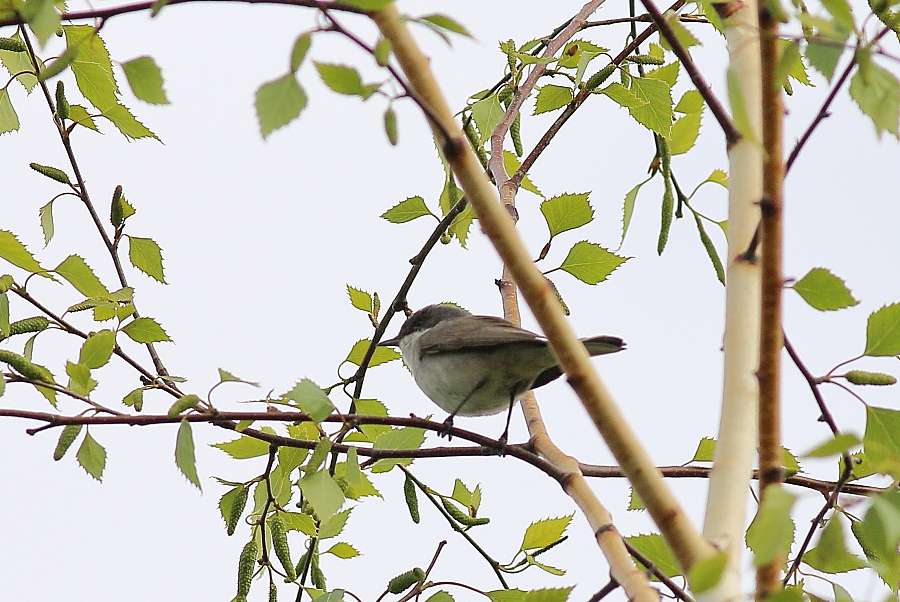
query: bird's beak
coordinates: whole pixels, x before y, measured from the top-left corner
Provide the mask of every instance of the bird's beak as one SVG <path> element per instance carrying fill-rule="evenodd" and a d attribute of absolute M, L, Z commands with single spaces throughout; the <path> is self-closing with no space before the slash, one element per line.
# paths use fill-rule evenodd
<path fill-rule="evenodd" d="M 384 340 L 380 342 L 379 342 L 377 346 L 399 346 L 400 340 L 399 338 L 393 338 L 395 339 Z"/>

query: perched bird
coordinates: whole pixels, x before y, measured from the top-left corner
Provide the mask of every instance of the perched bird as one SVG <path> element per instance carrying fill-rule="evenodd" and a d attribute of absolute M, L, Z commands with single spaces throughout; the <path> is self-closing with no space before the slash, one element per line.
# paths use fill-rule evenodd
<path fill-rule="evenodd" d="M 529 390 L 539 387 L 558 378 L 562 371 L 545 338 L 516 326 L 504 319 L 492 316 L 477 316 L 453 305 L 430 305 L 415 312 L 406 321 L 395 338 L 383 341 L 378 345 L 399 347 L 405 362 L 421 390 L 440 407 L 451 414 L 444 423 L 446 428 L 451 427 L 454 416 L 484 416 L 508 410 L 506 428 L 499 441 L 506 443 L 512 408 L 516 401 Z M 591 356 L 617 352 L 625 347 L 620 338 L 607 335 L 581 339 Z"/>

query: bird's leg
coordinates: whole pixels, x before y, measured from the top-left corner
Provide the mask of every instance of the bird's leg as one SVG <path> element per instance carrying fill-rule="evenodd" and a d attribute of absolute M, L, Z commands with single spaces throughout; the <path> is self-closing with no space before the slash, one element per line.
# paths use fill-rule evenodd
<path fill-rule="evenodd" d="M 487 381 L 487 377 L 478 382 L 473 388 L 462 400 L 450 414 L 443 424 L 440 432 L 439 430 L 439 436 L 447 436 L 449 441 L 451 438 L 449 431 L 453 425 L 453 420 L 456 415 L 478 390 L 485 385 Z"/>
<path fill-rule="evenodd" d="M 505 428 L 498 441 L 502 451 L 502 448 L 505 448 L 508 438 L 508 433 L 510 425 L 512 413 L 515 401 L 515 395 L 514 393 L 510 395 L 510 400 Z M 503 453 L 501 450 L 501 456 Z"/>

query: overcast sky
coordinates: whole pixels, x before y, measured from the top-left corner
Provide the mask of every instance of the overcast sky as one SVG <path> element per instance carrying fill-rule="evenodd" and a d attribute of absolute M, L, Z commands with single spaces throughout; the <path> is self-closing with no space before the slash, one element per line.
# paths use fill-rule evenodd
<path fill-rule="evenodd" d="M 378 216 L 408 196 L 421 195 L 434 208 L 444 177 L 423 119 L 410 102 L 397 103 L 401 143 L 391 148 L 380 125 L 386 102 L 337 96 L 324 88 L 308 61 L 299 74 L 311 100 L 302 118 L 262 141 L 252 101 L 259 84 L 284 74 L 293 39 L 316 22 L 309 9 L 208 3 L 169 6 L 153 21 L 145 13 L 113 18 L 102 30 L 113 60 L 152 55 L 162 69 L 171 106 L 149 106 L 124 93 L 124 102 L 163 140 L 127 142 L 108 125 L 103 136 L 84 131 L 74 135 L 75 151 L 101 215 L 117 183 L 138 212 L 127 224 L 132 235 L 153 237 L 163 248 L 168 286 L 131 272 L 139 311 L 158 320 L 176 343 L 158 346 L 169 371 L 188 379 L 184 389 L 205 396 L 220 367 L 263 385 L 260 390 L 234 385 L 213 395 L 220 409 L 244 409 L 236 401 L 284 391 L 302 376 L 327 386 L 355 340 L 372 335 L 367 318 L 347 302 L 346 283 L 391 299 L 434 222 L 391 225 Z M 0 575 L 6 600 L 230 600 L 234 594 L 236 561 L 249 529 L 227 538 L 216 505 L 224 489 L 210 477 L 244 481 L 262 472 L 265 458 L 236 463 L 204 444 L 232 439 L 232 434 L 212 427 L 194 427 L 202 495 L 184 480 L 172 462 L 175 426 L 91 428 L 109 455 L 102 485 L 84 474 L 71 453 L 58 464 L 51 460 L 57 432 L 26 436 L 26 421 L 0 420 L 0 477 L 4 491 Z M 622 254 L 633 257 L 604 283 L 590 287 L 563 273 L 554 276 L 580 335 L 611 334 L 626 339 L 628 351 L 594 361 L 637 432 L 660 465 L 688 462 L 700 438 L 716 436 L 720 390 L 723 295 L 689 218 L 674 223 L 665 255 L 655 253 L 661 191 L 656 181 L 643 189 Z M 787 180 L 785 275 L 797 278 L 819 265 L 846 279 L 861 305 L 830 315 L 813 311 L 789 290 L 785 302 L 785 330 L 816 375 L 863 350 L 866 316 L 882 305 L 899 301 L 896 172 L 900 157 L 896 139 L 877 139 L 870 123 L 842 93 Z M 585 104 L 534 167 L 530 178 L 547 196 L 590 191 L 596 218 L 592 224 L 555 242 L 550 261 L 561 261 L 569 245 L 584 237 L 611 249 L 619 245 L 622 197 L 645 176 L 652 155 L 652 136 L 612 103 L 599 98 Z M 392 472 L 373 479 L 384 498 L 359 505 L 343 536 L 364 554 L 353 560 L 322 559 L 329 586 L 347 587 L 367 601 L 376 598 L 389 578 L 416 565 L 425 566 L 441 538 L 449 541 L 432 578 L 463 581 L 488 589 L 500 587 L 489 568 L 426 506 L 421 526 L 412 526 L 402 505 L 401 476 Z M 44 250 L 37 212 L 60 188 L 28 168 L 29 161 L 68 168 L 42 99 L 13 85 L 10 93 L 23 125 L 0 139 L 3 186 L 0 228 L 15 231 L 47 267 L 77 252 L 110 284 L 113 276 L 83 208 L 67 197 L 55 203 L 56 237 Z M 519 43 L 546 34 L 578 9 L 581 2 L 401 2 L 400 9 L 415 15 L 444 11 L 470 28 L 475 39 L 454 38 L 452 49 L 423 27 L 415 30 L 454 109 L 501 77 L 506 61 L 496 42 L 512 38 Z M 493 521 L 472 533 L 501 561 L 513 556 L 530 521 L 575 513 L 573 503 L 545 475 L 510 458 L 416 461 L 416 474 L 433 488 L 449 494 L 456 476 L 485 490 L 482 513 Z M 501 312 L 494 280 L 501 272 L 496 255 L 476 226 L 467 250 L 438 244 L 408 298 L 412 308 L 450 299 L 480 314 Z M 570 571 L 559 579 L 533 569 L 509 581 L 519 588 L 578 586 L 574 599 L 585 600 L 606 583 L 607 568 L 582 517 L 576 514 L 567 542 L 541 559 Z M 538 395 L 549 429 L 562 448 L 585 462 L 611 464 L 611 457 L 569 388 L 557 381 Z M 785 445 L 801 453 L 829 436 L 796 369 L 784 367 Z M 436 412 L 398 362 L 370 371 L 363 396 L 381 399 L 398 416 Z M 706 114 L 698 149 L 673 161 L 678 179 L 687 190 L 727 164 L 721 132 Z M 594 487 L 626 536 L 652 530 L 646 515 L 625 512 L 628 490 L 624 480 L 597 481 Z M 813 75 L 817 88 L 795 87 L 787 120 L 788 151 L 827 93 L 823 78 Z M 348 41 L 320 34 L 312 43 L 311 59 L 357 65 L 371 81 L 383 77 Z M 110 406 L 140 383 L 121 361 L 103 368 L 95 398 Z M 547 238 L 536 196 L 523 191 L 518 198 L 521 231 L 536 254 Z M 56 333 L 39 337 L 34 356 L 60 374 L 63 361 L 77 356 L 78 343 Z M 724 75 L 724 42 L 708 33 L 694 57 L 718 91 Z M 844 428 L 862 434 L 861 403 L 834 389 L 826 398 Z M 671 483 L 696 523 L 702 522 L 705 482 L 684 480 Z M 74 291 L 33 279 L 28 289 L 60 311 L 80 299 Z M 20 386 L 8 386 L 1 406 L 48 410 L 46 401 Z M 695 207 L 718 219 L 725 218 L 725 190 L 710 185 L 696 199 Z M 627 30 L 595 27 L 585 38 L 617 50 Z M 497 436 L 504 418 L 460 419 L 457 425 Z M 528 150 L 550 120 L 525 116 L 521 130 Z M 871 403 L 897 409 L 896 392 L 866 392 Z M 162 413 L 172 402 L 163 395 L 147 395 L 144 412 Z M 833 461 L 803 464 L 815 476 L 834 479 Z M 805 513 L 822 503 L 819 494 L 798 490 Z M 520 413 L 513 418 L 511 442 L 527 438 Z M 858 367 L 892 372 L 892 360 L 861 362 Z M 622 16 L 624 8 L 611 2 L 597 17 Z M 347 18 L 344 22 L 371 37 L 369 23 Z M 21 303 L 12 303 L 14 319 L 35 314 Z M 877 581 L 863 581 L 860 592 L 879 592 Z M 265 583 L 258 583 L 250 600 L 264 600 Z M 82 409 L 66 400 L 60 410 L 72 414 Z M 675 98 L 689 87 L 682 73 Z M 347 401 L 336 392 L 332 397 L 342 411 Z M 454 588 L 457 601 L 475 597 Z M 722 233 L 710 231 L 721 252 Z M 74 79 L 62 75 L 74 97 Z"/>

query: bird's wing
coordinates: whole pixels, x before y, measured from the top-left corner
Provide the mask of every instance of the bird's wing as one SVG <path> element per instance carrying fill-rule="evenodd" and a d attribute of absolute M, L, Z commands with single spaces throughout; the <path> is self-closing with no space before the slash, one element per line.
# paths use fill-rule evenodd
<path fill-rule="evenodd" d="M 542 346 L 546 344 L 545 340 L 537 334 L 519 328 L 502 318 L 491 316 L 468 316 L 457 320 L 449 320 L 438 324 L 426 332 L 419 340 L 422 354 L 451 353 L 466 348 L 489 348 L 505 344 L 515 343 L 530 346 Z"/>

